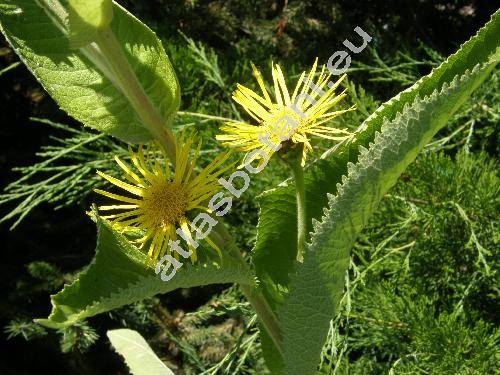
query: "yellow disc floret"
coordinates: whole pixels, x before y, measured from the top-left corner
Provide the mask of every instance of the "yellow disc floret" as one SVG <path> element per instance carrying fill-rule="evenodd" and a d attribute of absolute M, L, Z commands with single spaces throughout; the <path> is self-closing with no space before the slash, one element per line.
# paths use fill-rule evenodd
<path fill-rule="evenodd" d="M 169 181 L 159 180 L 157 183 L 144 190 L 143 199 L 140 206 L 148 222 L 148 226 L 158 228 L 163 226 L 174 225 L 184 216 L 187 210 L 189 196 L 184 187 L 180 184 Z"/>

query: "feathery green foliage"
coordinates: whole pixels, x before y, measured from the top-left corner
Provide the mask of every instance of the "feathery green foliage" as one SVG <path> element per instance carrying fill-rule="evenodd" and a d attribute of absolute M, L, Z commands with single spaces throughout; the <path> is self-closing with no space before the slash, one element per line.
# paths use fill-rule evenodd
<path fill-rule="evenodd" d="M 461 151 L 454 160 L 442 154 L 429 153 L 417 160 L 391 192 L 385 196 L 369 224 L 361 234 L 353 250 L 348 286 L 323 351 L 323 360 L 319 373 L 330 374 L 334 370 L 353 373 L 379 373 L 392 371 L 396 374 L 421 370 L 440 374 L 455 373 L 493 373 L 499 356 L 495 306 L 494 300 L 499 297 L 497 282 L 499 265 L 496 257 L 485 254 L 484 264 L 479 252 L 481 248 L 492 254 L 499 251 L 498 230 L 498 163 L 487 159 L 485 155 L 474 155 Z M 455 207 L 459 205 L 467 215 L 475 219 L 469 224 Z M 470 242 L 473 228 L 477 243 Z"/>
<path fill-rule="evenodd" d="M 20 178 L 6 186 L 0 197 L 0 204 L 5 204 L 11 202 L 19 202 L 16 207 L 3 217 L 0 222 L 16 218 L 11 228 L 15 228 L 33 209 L 43 203 L 50 203 L 55 205 L 56 209 L 74 204 L 81 204 L 92 190 L 92 188 L 104 185 L 102 181 L 94 172 L 98 169 L 109 169 L 113 167 L 112 161 L 115 154 L 126 159 L 129 153 L 121 143 L 114 141 L 102 134 L 96 134 L 80 129 L 42 119 L 32 119 L 37 123 L 45 124 L 54 129 L 61 130 L 69 136 L 65 137 L 51 137 L 52 144 L 43 147 L 37 155 L 41 160 L 35 164 L 25 167 L 20 167 L 13 169 L 21 174 Z"/>

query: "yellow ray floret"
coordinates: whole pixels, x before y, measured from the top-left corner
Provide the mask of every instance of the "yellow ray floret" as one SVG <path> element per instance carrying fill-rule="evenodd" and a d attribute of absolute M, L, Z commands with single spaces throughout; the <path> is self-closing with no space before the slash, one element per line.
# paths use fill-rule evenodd
<path fill-rule="evenodd" d="M 218 155 L 208 166 L 197 173 L 193 172 L 201 147 L 201 141 L 197 145 L 191 159 L 189 154 L 194 142 L 192 133 L 187 135 L 183 133 L 176 145 L 176 159 L 174 167 L 168 162 L 166 152 L 158 145 L 154 144 L 146 149 L 140 145 L 136 153 L 129 147 L 130 158 L 132 166 L 115 157 L 116 162 L 123 172 L 125 182 L 100 171 L 96 172 L 112 184 L 125 191 L 124 195 L 112 193 L 101 189 L 94 189 L 98 193 L 114 200 L 115 204 L 99 206 L 99 210 L 107 213 L 104 218 L 109 219 L 115 229 L 123 233 L 136 235 L 134 241 L 140 249 L 147 251 L 148 259 L 155 260 L 169 252 L 169 240 L 177 241 L 176 229 L 180 228 L 191 240 L 189 213 L 198 210 L 210 211 L 203 206 L 204 202 L 220 190 L 220 185 L 217 180 L 231 165 L 223 166 L 229 157 L 228 153 Z M 205 239 L 213 249 L 220 251 L 207 236 Z M 192 261 L 196 260 L 196 253 L 190 245 Z"/>
<path fill-rule="evenodd" d="M 262 76 L 256 67 L 252 65 L 254 75 L 261 91 L 262 96 L 242 85 L 238 84 L 237 89 L 233 94 L 233 99 L 256 121 L 257 125 L 240 122 L 227 122 L 220 129 L 223 133 L 215 137 L 225 145 L 246 152 L 259 148 L 265 150 L 270 157 L 276 150 L 278 145 L 287 141 L 303 144 L 302 164 L 304 165 L 307 151 L 312 149 L 309 139 L 311 135 L 335 141 L 341 141 L 351 137 L 351 133 L 345 129 L 341 129 L 323 125 L 338 116 L 355 108 L 332 110 L 346 95 L 345 90 L 337 95 L 335 91 L 346 76 L 342 76 L 335 82 L 330 81 L 331 75 L 322 67 L 316 80 L 317 59 L 308 74 L 302 73 L 291 96 L 286 85 L 283 73 L 279 65 L 272 65 L 272 73 L 275 102 L 271 99 L 271 95 L 266 88 Z"/>

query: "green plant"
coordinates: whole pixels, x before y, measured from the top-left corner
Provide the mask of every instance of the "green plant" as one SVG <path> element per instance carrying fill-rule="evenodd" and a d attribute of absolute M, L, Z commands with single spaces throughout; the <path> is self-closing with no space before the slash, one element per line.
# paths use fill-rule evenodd
<path fill-rule="evenodd" d="M 165 284 L 144 262 L 145 255 L 105 220 L 94 213 L 98 228 L 96 258 L 77 280 L 52 298 L 53 311 L 49 318 L 38 322 L 53 328 L 68 327 L 87 317 L 181 287 L 230 282 L 238 283 L 260 319 L 262 344 L 267 363 L 273 373 L 300 374 L 314 373 L 331 320 L 336 313 L 342 294 L 352 246 L 380 200 L 417 155 L 494 68 L 500 56 L 497 37 L 500 27 L 498 11 L 488 25 L 431 73 L 383 105 L 367 118 L 351 138 L 326 152 L 306 169 L 304 183 L 295 185 L 289 181 L 259 197 L 261 208 L 256 243 L 252 254 L 254 270 L 249 267 L 223 224 L 216 226 L 216 244 L 222 252 L 219 258 L 206 249 L 199 251 L 197 263 L 184 265 L 172 280 Z M 2 31 L 24 61 L 63 109 L 86 125 L 130 143 L 155 139 L 161 143 L 172 161 L 177 160 L 174 133 L 168 126 L 177 111 L 179 100 L 179 89 L 175 75 L 159 41 L 153 33 L 119 6 L 108 1 L 95 1 L 103 10 L 97 23 L 93 22 L 95 15 L 69 1 L 50 2 L 9 1 L 0 4 L 0 19 Z M 304 215 L 298 222 L 313 234 L 297 243 L 296 188 Z M 50 25 L 39 40 L 32 37 L 40 20 Z M 198 62 L 212 67 L 216 62 L 200 49 Z M 472 239 L 481 260 L 486 254 Z M 225 83 L 212 74 L 214 83 L 219 86 Z M 93 340 L 92 332 L 82 328 L 83 334 Z M 302 171 L 300 167 L 294 174 L 299 182 Z M 12 194 L 30 194 L 35 193 L 14 190 Z"/>
<path fill-rule="evenodd" d="M 489 373 L 494 371 L 499 353 L 496 343 L 498 336 L 493 302 L 499 293 L 497 286 L 498 260 L 494 255 L 498 250 L 497 220 L 498 200 L 498 163 L 483 154 L 471 154 L 463 150 L 453 159 L 441 153 L 428 152 L 421 155 L 392 190 L 384 197 L 378 210 L 360 236 L 352 251 L 352 260 L 347 284 L 337 316 L 331 328 L 323 353 L 322 373 L 329 374 L 335 371 L 355 373 L 399 373 L 423 371 L 439 373 Z M 443 332 L 454 331 L 453 338 L 443 338 Z M 461 207 L 469 221 L 465 220 L 456 205 Z M 473 242 L 471 228 L 476 236 Z"/>

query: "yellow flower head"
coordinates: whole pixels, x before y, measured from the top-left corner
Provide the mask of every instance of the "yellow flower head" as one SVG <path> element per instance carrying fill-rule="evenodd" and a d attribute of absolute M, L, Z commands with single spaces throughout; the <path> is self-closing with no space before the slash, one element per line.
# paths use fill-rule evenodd
<path fill-rule="evenodd" d="M 237 89 L 233 94 L 233 98 L 259 125 L 254 125 L 241 122 L 227 122 L 220 129 L 226 134 L 220 134 L 215 137 L 227 146 L 246 152 L 259 148 L 265 151 L 269 157 L 286 142 L 303 143 L 302 162 L 304 166 L 307 151 L 312 149 L 308 136 L 316 136 L 336 141 L 340 141 L 348 138 L 352 135 L 346 130 L 323 125 L 343 113 L 353 110 L 354 108 L 332 111 L 333 107 L 346 96 L 345 90 L 336 96 L 335 91 L 346 75 L 334 82 L 329 81 L 331 75 L 322 67 L 318 77 L 315 81 L 317 66 L 317 58 L 309 73 L 302 73 L 292 94 L 289 94 L 282 71 L 279 65 L 272 65 L 272 73 L 275 103 L 265 86 L 262 76 L 253 64 L 253 73 L 262 92 L 262 96 L 242 85 L 238 84 Z"/>
<path fill-rule="evenodd" d="M 128 234 L 138 234 L 140 238 L 133 240 L 140 249 L 147 249 L 148 259 L 156 260 L 170 250 L 168 240 L 177 241 L 177 227 L 186 235 L 190 244 L 193 240 L 190 233 L 188 213 L 197 210 L 210 211 L 202 204 L 220 189 L 217 178 L 231 166 L 221 167 L 229 157 L 228 153 L 219 155 L 205 168 L 195 175 L 194 171 L 196 160 L 200 152 L 201 142 L 197 145 L 193 158 L 189 159 L 189 152 L 194 142 L 191 134 L 187 136 L 183 133 L 176 145 L 176 160 L 173 172 L 164 150 L 158 145 L 154 144 L 148 148 L 139 147 L 135 154 L 129 146 L 130 158 L 135 170 L 115 156 L 115 160 L 124 173 L 125 182 L 100 171 L 96 172 L 102 177 L 130 194 L 120 195 L 99 189 L 94 189 L 97 193 L 116 200 L 118 204 L 100 206 L 99 211 L 111 212 L 103 218 L 109 219 L 116 230 Z M 206 236 L 205 239 L 211 247 L 220 252 L 219 248 Z M 194 248 L 190 246 L 192 262 L 196 260 Z"/>

